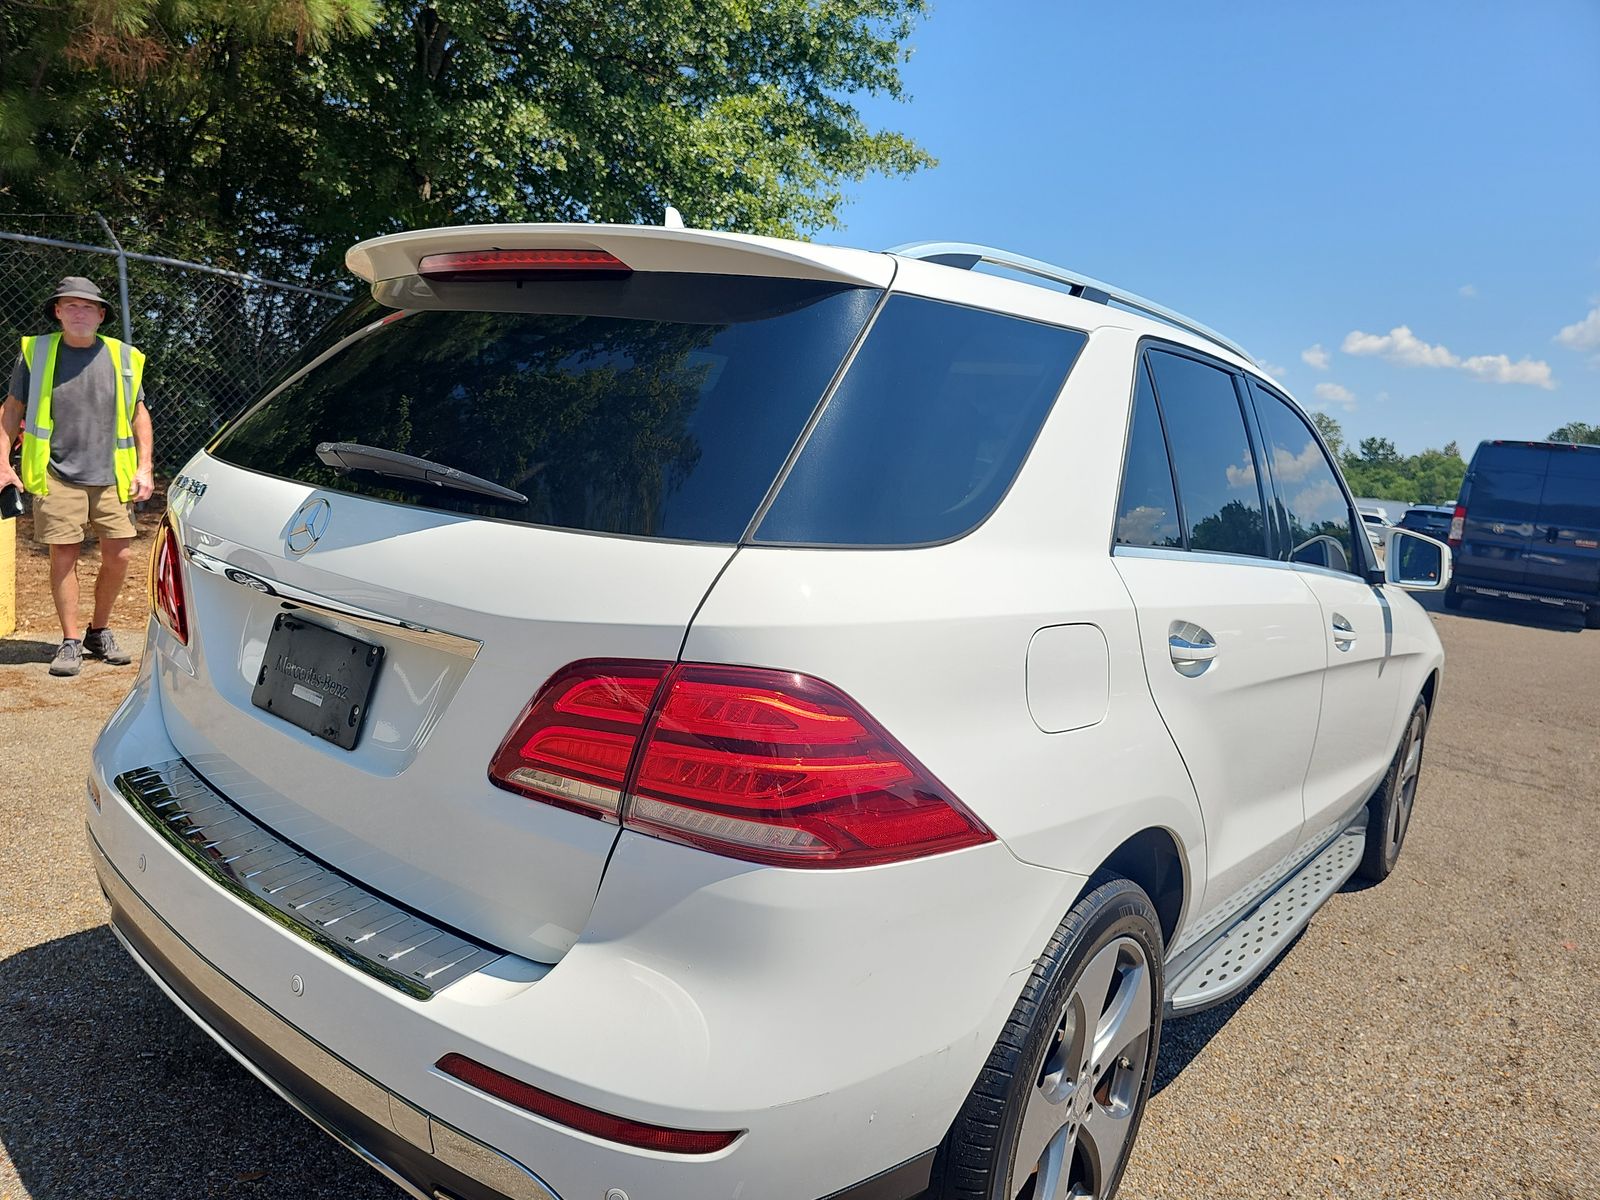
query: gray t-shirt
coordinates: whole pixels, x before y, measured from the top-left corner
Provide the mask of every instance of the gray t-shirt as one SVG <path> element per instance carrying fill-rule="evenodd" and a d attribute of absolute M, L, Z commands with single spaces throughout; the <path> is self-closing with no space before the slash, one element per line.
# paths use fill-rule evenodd
<path fill-rule="evenodd" d="M 111 351 L 99 338 L 91 348 L 74 348 L 62 341 L 58 348 L 51 390 L 50 472 L 60 478 L 83 487 L 115 484 L 113 457 L 116 427 L 116 370 Z M 11 377 L 8 393 L 27 406 L 30 372 L 19 352 Z M 141 384 L 139 399 L 144 395 Z"/>

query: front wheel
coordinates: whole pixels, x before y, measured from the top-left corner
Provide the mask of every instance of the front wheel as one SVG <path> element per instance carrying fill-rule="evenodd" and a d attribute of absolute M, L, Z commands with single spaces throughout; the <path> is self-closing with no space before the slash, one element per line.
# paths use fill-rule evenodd
<path fill-rule="evenodd" d="M 1454 586 L 1449 586 L 1444 590 L 1443 603 L 1446 609 L 1453 610 L 1461 610 L 1463 603 L 1462 593 Z"/>
<path fill-rule="evenodd" d="M 1391 874 L 1399 857 L 1412 815 L 1419 778 L 1429 712 L 1425 701 L 1419 697 L 1415 704 L 1395 756 L 1380 788 L 1369 802 L 1366 841 L 1363 860 L 1357 873 L 1368 881 L 1381 882 Z"/>
<path fill-rule="evenodd" d="M 1068 913 L 1040 958 L 1000 1038 L 938 1154 L 930 1197 L 936 1200 L 1111 1200 L 1128 1160 L 1152 1083 L 1160 1036 L 1163 996 L 1163 942 L 1158 918 L 1146 893 L 1126 879 L 1100 875 Z"/>

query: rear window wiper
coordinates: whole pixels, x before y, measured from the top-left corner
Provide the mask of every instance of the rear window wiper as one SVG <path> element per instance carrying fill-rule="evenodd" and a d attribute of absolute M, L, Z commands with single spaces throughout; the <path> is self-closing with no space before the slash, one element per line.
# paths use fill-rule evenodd
<path fill-rule="evenodd" d="M 508 502 L 525 505 L 529 501 L 525 495 L 484 478 L 426 459 L 378 447 L 354 443 L 325 442 L 317 444 L 316 455 L 324 464 L 343 471 L 361 470 L 393 478 L 416 481 L 454 490 L 482 495 Z"/>

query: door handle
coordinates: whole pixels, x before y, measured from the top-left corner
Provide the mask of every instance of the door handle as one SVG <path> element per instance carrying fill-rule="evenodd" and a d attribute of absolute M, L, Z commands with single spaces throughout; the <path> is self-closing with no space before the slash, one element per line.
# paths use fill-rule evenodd
<path fill-rule="evenodd" d="M 1193 678 L 1205 672 L 1217 655 L 1218 647 L 1212 635 L 1201 627 L 1192 623 L 1174 621 L 1169 628 L 1169 655 L 1174 668 L 1182 675 Z"/>
<path fill-rule="evenodd" d="M 1349 621 L 1340 614 L 1334 614 L 1332 621 L 1333 639 L 1337 648 L 1347 650 L 1357 640 L 1357 635 Z"/>

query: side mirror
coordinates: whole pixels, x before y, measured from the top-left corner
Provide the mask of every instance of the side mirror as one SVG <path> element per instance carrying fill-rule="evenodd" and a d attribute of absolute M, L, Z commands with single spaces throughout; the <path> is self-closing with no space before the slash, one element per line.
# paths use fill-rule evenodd
<path fill-rule="evenodd" d="M 1451 575 L 1451 553 L 1448 546 L 1434 539 L 1406 530 L 1396 528 L 1390 530 L 1385 567 L 1385 580 L 1406 590 L 1424 592 L 1442 591 L 1448 586 Z"/>

